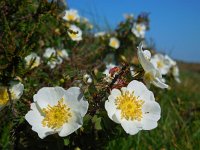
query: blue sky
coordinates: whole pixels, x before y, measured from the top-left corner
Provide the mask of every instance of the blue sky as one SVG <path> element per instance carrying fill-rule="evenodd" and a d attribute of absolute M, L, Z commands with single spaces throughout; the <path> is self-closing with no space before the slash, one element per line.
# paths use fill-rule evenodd
<path fill-rule="evenodd" d="M 147 39 L 153 38 L 156 44 L 157 50 L 164 52 L 168 54 L 172 57 L 176 59 L 183 60 L 191 62 L 200 62 L 200 0 L 137 0 L 67 0 L 68 6 L 71 8 L 77 9 L 80 13 L 82 15 L 88 18 L 99 25 L 103 29 L 108 27 L 108 24 L 111 28 L 115 28 L 119 22 L 123 19 L 123 14 L 128 13 L 132 13 L 136 16 L 141 12 L 150 12 L 150 25 L 151 29 L 146 34 Z"/>

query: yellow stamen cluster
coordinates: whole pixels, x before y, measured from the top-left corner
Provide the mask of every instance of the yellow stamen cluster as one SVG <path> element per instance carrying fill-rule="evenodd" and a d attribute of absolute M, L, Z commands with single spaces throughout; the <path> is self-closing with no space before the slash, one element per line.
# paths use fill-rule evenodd
<path fill-rule="evenodd" d="M 77 38 L 78 34 L 76 33 L 72 33 L 68 32 L 70 37 L 73 39 L 73 38 Z"/>
<path fill-rule="evenodd" d="M 137 31 L 139 32 L 143 31 L 142 30 L 141 26 L 137 26 Z"/>
<path fill-rule="evenodd" d="M 58 104 L 52 107 L 53 106 L 48 105 L 48 107 L 43 109 L 44 110 L 42 110 L 45 115 L 44 120 L 43 118 L 42 125 L 45 127 L 46 126 L 53 129 L 57 129 L 61 127 L 62 127 L 63 124 L 68 122 L 69 120 L 72 116 L 71 111 L 70 113 L 70 108 L 65 104 L 63 104 L 63 99 L 64 101 L 63 97 L 62 99 L 58 101 Z"/>
<path fill-rule="evenodd" d="M 160 68 L 162 68 L 164 65 L 163 61 L 158 61 L 157 63 L 157 67 Z"/>
<path fill-rule="evenodd" d="M 4 105 L 9 101 L 9 97 L 6 87 L 0 87 L 0 105 Z"/>
<path fill-rule="evenodd" d="M 152 81 L 153 80 L 153 76 L 151 72 L 145 72 L 144 76 L 144 80 L 147 81 Z"/>
<path fill-rule="evenodd" d="M 138 100 L 138 98 L 133 94 L 135 93 L 131 93 L 128 91 L 124 92 L 122 92 L 122 95 L 118 96 L 115 104 L 117 105 L 117 109 L 121 110 L 121 119 L 125 118 L 127 120 L 133 120 L 131 121 L 135 120 L 140 121 L 142 117 L 142 106 L 144 103 L 144 101 L 142 100 Z"/>
<path fill-rule="evenodd" d="M 116 47 L 117 45 L 117 41 L 113 40 L 112 40 L 110 44 L 112 47 Z"/>
<path fill-rule="evenodd" d="M 69 14 L 65 17 L 67 17 L 69 21 L 74 21 L 75 19 L 75 15 L 73 14 Z"/>

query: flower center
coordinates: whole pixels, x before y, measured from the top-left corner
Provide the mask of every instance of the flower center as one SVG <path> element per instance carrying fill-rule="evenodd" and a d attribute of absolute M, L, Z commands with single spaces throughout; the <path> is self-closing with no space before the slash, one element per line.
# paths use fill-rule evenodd
<path fill-rule="evenodd" d="M 154 77 L 151 72 L 145 72 L 144 76 L 144 80 L 147 81 L 151 81 L 155 78 Z"/>
<path fill-rule="evenodd" d="M 1 87 L 0 90 L 0 105 L 4 105 L 8 102 L 9 98 L 9 96 L 6 88 L 5 87 Z"/>
<path fill-rule="evenodd" d="M 69 33 L 69 36 L 73 39 L 74 39 L 78 37 L 78 34 L 76 33 Z"/>
<path fill-rule="evenodd" d="M 72 116 L 71 111 L 70 113 L 70 108 L 65 104 L 63 104 L 63 100 L 65 99 L 61 98 L 62 99 L 58 101 L 58 104 L 52 107 L 53 106 L 48 105 L 47 108 L 42 109 L 43 113 L 44 111 L 45 116 L 43 120 L 42 121 L 42 125 L 45 127 L 46 126 L 53 129 L 57 129 L 61 127 L 62 127 L 63 124 L 68 122 L 69 120 Z"/>
<path fill-rule="evenodd" d="M 117 109 L 121 110 L 121 119 L 125 118 L 127 120 L 133 120 L 131 121 L 135 120 L 140 121 L 142 117 L 142 106 L 144 103 L 144 101 L 142 100 L 138 100 L 138 98 L 134 95 L 134 91 L 133 93 L 131 93 L 128 91 L 124 92 L 121 93 L 123 94 L 119 96 L 118 95 L 117 100 L 115 104 L 117 105 Z"/>
<path fill-rule="evenodd" d="M 118 46 L 117 45 L 117 41 L 113 40 L 111 42 L 111 46 L 114 47 Z"/>
<path fill-rule="evenodd" d="M 140 32 L 142 31 L 142 27 L 141 26 L 137 26 L 137 31 Z"/>
<path fill-rule="evenodd" d="M 75 19 L 75 15 L 74 14 L 70 14 L 67 16 L 69 21 L 74 21 Z"/>
<path fill-rule="evenodd" d="M 162 68 L 164 65 L 163 61 L 158 61 L 157 63 L 157 67 L 160 68 Z"/>

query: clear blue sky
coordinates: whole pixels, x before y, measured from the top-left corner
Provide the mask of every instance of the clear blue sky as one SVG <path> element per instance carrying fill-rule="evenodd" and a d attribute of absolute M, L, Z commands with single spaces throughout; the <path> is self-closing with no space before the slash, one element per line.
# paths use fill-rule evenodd
<path fill-rule="evenodd" d="M 153 38 L 156 44 L 157 50 L 160 51 L 165 52 L 171 56 L 176 59 L 183 60 L 191 62 L 200 62 L 200 0 L 67 0 L 69 7 L 76 9 L 80 12 L 80 14 L 88 18 L 103 28 L 107 28 L 106 23 L 110 25 L 111 28 L 115 28 L 119 22 L 123 19 L 123 13 L 132 13 L 136 16 L 141 12 L 150 12 L 150 25 L 151 29 L 146 34 L 147 39 Z"/>

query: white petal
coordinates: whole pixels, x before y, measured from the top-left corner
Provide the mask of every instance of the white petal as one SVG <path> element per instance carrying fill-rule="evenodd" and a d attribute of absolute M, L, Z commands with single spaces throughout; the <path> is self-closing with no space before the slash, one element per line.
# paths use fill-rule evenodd
<path fill-rule="evenodd" d="M 145 130 L 149 130 L 153 129 L 157 127 L 157 121 L 152 120 L 147 118 L 143 118 L 141 121 L 142 125 L 142 129 Z"/>
<path fill-rule="evenodd" d="M 117 89 L 113 89 L 111 92 L 111 94 L 114 98 L 115 99 L 119 96 L 121 95 L 121 91 Z"/>
<path fill-rule="evenodd" d="M 19 82 L 19 83 L 14 82 L 10 82 L 11 85 L 10 90 L 12 95 L 12 99 L 16 100 L 20 98 L 22 96 L 24 88 L 24 85 L 23 84 Z"/>
<path fill-rule="evenodd" d="M 155 78 L 152 82 L 154 85 L 163 89 L 166 88 L 170 87 L 169 86 L 161 81 L 159 78 Z"/>
<path fill-rule="evenodd" d="M 151 59 L 151 52 L 148 50 L 144 50 L 143 52 L 146 58 L 149 60 Z"/>
<path fill-rule="evenodd" d="M 128 85 L 127 88 L 129 92 L 134 92 L 134 95 L 138 97 L 140 97 L 138 98 L 145 101 L 147 100 L 151 100 L 149 99 L 153 100 L 152 97 L 152 92 L 147 89 L 147 88 L 143 83 L 136 80 L 131 81 Z"/>
<path fill-rule="evenodd" d="M 119 123 L 118 119 L 117 119 L 115 114 L 116 110 L 116 107 L 114 98 L 111 94 L 108 98 L 109 100 L 108 99 L 105 103 L 105 108 L 107 112 L 110 119 L 117 123 Z"/>
<path fill-rule="evenodd" d="M 36 106 L 35 103 L 32 103 L 31 106 L 32 111 L 31 109 L 25 116 L 25 118 L 30 125 L 32 126 L 32 130 L 38 133 L 38 136 L 43 139 L 44 138 L 48 135 L 51 134 L 55 133 L 54 132 L 53 130 L 47 127 L 43 127 L 42 124 L 42 120 L 44 119 L 43 115 L 42 117 L 39 111 L 38 111 Z"/>
<path fill-rule="evenodd" d="M 79 87 L 73 87 L 69 88 L 69 89 L 65 91 L 65 97 L 64 95 L 65 102 L 71 109 L 81 113 L 82 118 L 87 112 L 89 104 L 88 103 L 84 97 Z"/>
<path fill-rule="evenodd" d="M 146 72 L 148 72 L 155 68 L 151 62 L 147 59 L 142 49 L 143 45 L 142 46 L 142 42 L 141 42 L 138 48 L 137 54 L 138 56 L 139 61 L 141 64 L 143 68 Z"/>
<path fill-rule="evenodd" d="M 122 93 L 125 93 L 127 91 L 127 87 L 122 87 L 121 89 Z"/>
<path fill-rule="evenodd" d="M 117 123 L 121 123 L 122 119 L 121 118 L 121 111 L 118 109 L 116 109 L 116 110 L 113 116 L 112 115 L 112 120 Z"/>
<path fill-rule="evenodd" d="M 121 123 L 122 126 L 126 133 L 127 133 L 131 135 L 133 135 L 137 134 L 140 130 L 140 124 L 135 121 L 133 121 L 123 120 Z"/>
<path fill-rule="evenodd" d="M 65 90 L 63 88 L 59 87 L 44 87 L 40 89 L 37 93 L 38 94 L 35 94 L 33 98 L 36 103 L 37 101 L 37 103 L 41 109 L 45 108 L 49 105 L 52 106 L 57 105 L 58 102 L 64 95 Z"/>
<path fill-rule="evenodd" d="M 160 106 L 157 102 L 153 101 L 148 101 L 150 102 L 145 102 L 142 107 L 142 110 L 144 118 L 150 119 L 151 120 L 158 121 L 160 118 L 161 110 Z"/>
<path fill-rule="evenodd" d="M 64 124 L 61 131 L 59 132 L 59 136 L 63 137 L 67 136 L 75 131 L 82 126 L 83 122 L 83 119 L 80 113 L 78 113 L 74 112 L 72 115 L 72 117 L 69 122 Z"/>

